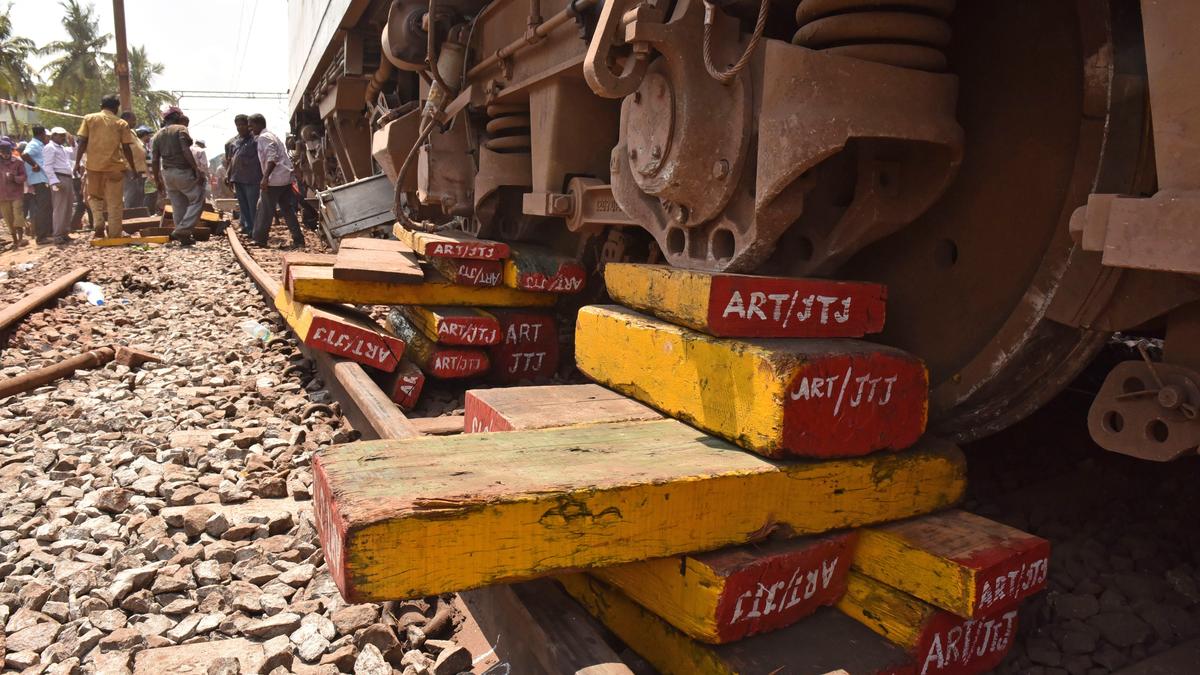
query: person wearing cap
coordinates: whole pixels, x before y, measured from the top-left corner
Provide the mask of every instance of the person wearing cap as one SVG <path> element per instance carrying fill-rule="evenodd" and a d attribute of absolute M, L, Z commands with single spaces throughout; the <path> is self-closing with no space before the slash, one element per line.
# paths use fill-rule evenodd
<path fill-rule="evenodd" d="M 135 174 L 131 176 L 126 176 L 124 184 L 124 195 L 123 200 L 126 208 L 138 208 L 144 206 L 145 200 L 146 177 L 148 173 L 148 165 L 149 159 L 148 142 L 153 133 L 151 129 L 145 126 L 138 126 L 133 130 L 138 141 L 132 150 Z M 132 113 L 126 113 L 131 117 Z"/>
<path fill-rule="evenodd" d="M 52 243 L 63 244 L 70 242 L 69 230 L 72 211 L 74 205 L 73 166 L 68 149 L 64 146 L 67 136 L 67 130 L 61 127 L 56 127 L 50 130 L 50 142 L 46 145 L 44 153 L 44 166 L 52 193 Z"/>
<path fill-rule="evenodd" d="M 32 128 L 33 138 L 27 145 L 21 157 L 25 161 L 26 183 L 32 193 L 29 216 L 31 222 L 36 243 L 40 245 L 48 243 L 52 228 L 52 213 L 51 192 L 47 175 L 43 168 L 45 146 L 49 141 L 49 136 L 44 126 L 35 124 Z"/>
<path fill-rule="evenodd" d="M 158 190 L 168 197 L 172 206 L 172 216 L 175 226 L 170 238 L 190 247 L 194 239 L 194 229 L 203 207 L 203 190 L 201 184 L 201 174 L 192 151 L 193 142 L 186 125 L 187 118 L 178 107 L 172 106 L 165 111 L 163 117 L 163 127 L 156 133 L 152 142 L 152 154 L 150 167 Z"/>
<path fill-rule="evenodd" d="M 26 178 L 24 163 L 13 154 L 14 149 L 12 139 L 4 135 L 0 140 L 0 216 L 7 225 L 13 240 L 13 249 L 29 244 L 23 237 L 25 226 L 23 199 Z"/>
<path fill-rule="evenodd" d="M 133 154 L 134 147 L 137 142 L 127 122 L 116 115 L 120 105 L 117 96 L 109 94 L 101 98 L 100 111 L 85 116 L 77 133 L 79 140 L 74 169 L 78 173 L 85 156 L 87 173 L 86 186 L 95 227 L 98 231 L 102 225 L 107 237 L 113 238 L 122 236 L 124 178 L 128 174 L 136 175 L 136 164 Z"/>

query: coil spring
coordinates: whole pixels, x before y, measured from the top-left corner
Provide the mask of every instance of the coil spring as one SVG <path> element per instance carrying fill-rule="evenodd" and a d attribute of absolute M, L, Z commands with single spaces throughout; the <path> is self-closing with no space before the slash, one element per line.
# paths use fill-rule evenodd
<path fill-rule="evenodd" d="M 486 148 L 495 152 L 505 154 L 529 153 L 531 149 L 530 115 L 527 106 L 494 104 L 485 108 L 489 119 L 486 125 L 488 139 L 483 143 Z"/>
<path fill-rule="evenodd" d="M 798 27 L 791 43 L 812 49 L 889 65 L 932 72 L 946 71 L 947 63 L 943 50 L 950 42 L 951 30 L 947 18 L 953 10 L 957 0 L 801 0 L 795 14 Z"/>

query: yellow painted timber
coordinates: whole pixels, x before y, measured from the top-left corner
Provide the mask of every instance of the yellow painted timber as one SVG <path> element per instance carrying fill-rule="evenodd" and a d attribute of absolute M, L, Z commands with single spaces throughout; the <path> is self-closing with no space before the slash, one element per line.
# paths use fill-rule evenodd
<path fill-rule="evenodd" d="M 811 456 L 859 455 L 885 447 L 908 447 L 924 430 L 927 413 L 928 375 L 920 361 L 898 350 L 854 340 L 738 340 L 712 337 L 616 306 L 586 306 L 577 314 L 575 354 L 578 368 L 591 379 L 749 450 L 774 457 L 796 454 Z M 898 375 L 885 403 L 867 403 L 865 394 L 860 397 L 861 407 L 852 407 L 854 387 L 825 387 L 824 395 L 807 400 L 809 374 L 814 381 L 840 378 L 847 383 L 860 373 Z M 849 388 L 852 395 L 835 401 L 839 389 L 843 395 Z M 838 363 L 835 375 L 827 363 Z M 796 383 L 803 379 L 805 386 L 799 390 Z"/>
<path fill-rule="evenodd" d="M 824 608 L 801 622 L 775 632 L 751 637 L 734 643 L 716 646 L 694 641 L 614 588 L 585 574 L 567 574 L 558 578 L 565 590 L 631 648 L 664 675 L 816 675 L 844 670 L 855 675 L 911 672 L 911 659 L 902 649 L 871 633 L 867 628 L 834 609 Z"/>
<path fill-rule="evenodd" d="M 1038 592 L 1045 586 L 1050 552 L 1050 542 L 1005 525 L 959 509 L 864 529 L 853 564 L 857 571 L 962 617 L 971 617 L 1016 603 Z"/>
<path fill-rule="evenodd" d="M 149 236 L 145 237 L 128 237 L 106 238 L 94 238 L 90 240 L 90 245 L 94 247 L 107 247 L 148 244 L 167 244 L 170 240 L 170 236 Z"/>
<path fill-rule="evenodd" d="M 915 648 L 925 634 L 929 623 L 939 611 L 935 607 L 859 573 L 850 572 L 845 595 L 837 604 L 837 608 L 893 643 L 908 649 Z"/>
<path fill-rule="evenodd" d="M 427 278 L 424 282 L 405 284 L 334 280 L 332 267 L 306 266 L 291 266 L 289 284 L 293 297 L 298 301 L 312 303 L 386 304 L 515 307 L 541 307 L 554 305 L 557 296 L 553 294 L 523 292 L 505 287 L 476 287 L 456 285 L 439 278 Z"/>
<path fill-rule="evenodd" d="M 331 571 L 346 598 L 358 602 L 408 598 L 539 576 L 563 570 L 616 564 L 754 541 L 779 528 L 800 535 L 888 521 L 944 508 L 960 498 L 966 481 L 962 453 L 950 444 L 929 439 L 910 451 L 834 461 L 770 462 L 672 420 L 345 444 L 322 451 L 315 463 L 318 521 Z"/>

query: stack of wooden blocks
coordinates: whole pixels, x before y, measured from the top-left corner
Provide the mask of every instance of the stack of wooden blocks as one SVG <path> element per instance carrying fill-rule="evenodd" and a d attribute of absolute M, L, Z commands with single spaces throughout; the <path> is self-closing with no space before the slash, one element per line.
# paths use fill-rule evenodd
<path fill-rule="evenodd" d="M 639 654 L 664 673 L 821 673 L 842 669 L 852 673 L 970 673 L 988 671 L 1002 660 L 1015 635 L 1018 604 L 1045 586 L 1049 548 L 1045 540 L 952 508 L 965 490 L 965 462 L 957 447 L 924 434 L 928 402 L 928 375 L 922 362 L 905 352 L 853 339 L 883 329 L 886 289 L 870 284 L 700 273 L 646 265 L 610 264 L 604 274 L 609 293 L 621 306 L 586 306 L 578 316 L 575 350 L 579 369 L 598 384 L 468 391 L 464 425 L 469 433 L 459 437 L 351 444 L 323 451 L 314 462 L 317 518 L 330 571 L 350 601 L 400 599 L 555 574 L 567 591 Z"/>
<path fill-rule="evenodd" d="M 343 238 L 336 255 L 295 253 L 285 257 L 282 289 L 275 303 L 304 345 L 364 364 L 391 399 L 407 410 L 415 406 L 426 378 L 457 379 L 484 377 L 496 384 L 550 378 L 558 368 L 559 338 L 554 314 L 549 309 L 561 293 L 582 291 L 585 272 L 576 261 L 532 248 L 517 250 L 507 244 L 479 239 L 459 232 L 422 233 L 395 226 L 396 239 Z M 353 309 L 352 305 L 392 305 L 384 325 Z"/>

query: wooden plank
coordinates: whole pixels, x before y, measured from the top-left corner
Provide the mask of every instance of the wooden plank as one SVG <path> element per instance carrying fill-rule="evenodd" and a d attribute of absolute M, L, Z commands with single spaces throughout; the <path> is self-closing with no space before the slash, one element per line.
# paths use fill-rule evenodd
<path fill-rule="evenodd" d="M 791 455 L 817 457 L 855 456 L 882 449 L 897 449 L 912 445 L 924 430 L 927 416 L 928 374 L 920 359 L 895 349 L 853 340 L 738 340 L 712 337 L 616 306 L 588 306 L 579 310 L 575 350 L 578 368 L 592 379 L 675 417 L 768 457 Z"/>
<path fill-rule="evenodd" d="M 965 482 L 963 455 L 950 444 L 929 439 L 912 451 L 835 461 L 775 463 L 737 449 L 673 419 L 648 422 L 590 425 L 559 429 L 420 438 L 397 442 L 348 444 L 325 449 L 314 462 L 318 522 L 332 576 L 350 602 L 407 598 L 535 577 L 556 572 L 713 549 L 764 538 L 777 528 L 799 536 L 887 521 L 944 508 L 960 498 Z"/>
<path fill-rule="evenodd" d="M 510 255 L 509 244 L 477 238 L 459 231 L 447 230 L 435 233 L 418 232 L 405 228 L 398 223 L 393 226 L 393 233 L 396 238 L 410 246 L 413 250 L 427 258 L 445 258 L 491 260 L 502 260 Z"/>
<path fill-rule="evenodd" d="M 458 285 L 492 287 L 500 285 L 503 275 L 503 262 L 498 260 L 476 260 L 445 258 L 428 258 L 428 263 L 450 282 Z"/>
<path fill-rule="evenodd" d="M 817 675 L 841 670 L 856 675 L 894 675 L 914 673 L 911 658 L 904 651 L 836 610 L 825 607 L 806 619 L 787 628 L 729 644 L 714 646 L 695 641 L 603 582 L 583 574 L 571 574 L 559 578 L 566 591 L 663 675 Z"/>
<path fill-rule="evenodd" d="M 390 373 L 375 371 L 371 373 L 373 379 L 390 399 L 405 410 L 411 410 L 416 407 L 425 382 L 425 376 L 418 366 L 407 359 L 401 359 L 397 367 Z M 415 420 L 409 420 L 424 433 L 430 433 L 416 424 Z"/>
<path fill-rule="evenodd" d="M 439 417 L 419 418 L 413 418 L 409 420 L 422 434 L 433 435 L 450 435 L 464 433 L 464 415 L 444 415 Z"/>
<path fill-rule="evenodd" d="M 122 230 L 129 233 L 135 233 L 140 232 L 147 228 L 151 228 L 158 227 L 161 217 L 157 216 L 148 216 L 132 218 L 124 218 L 122 221 Z"/>
<path fill-rule="evenodd" d="M 1012 606 L 1045 588 L 1051 545 L 1044 539 L 965 511 L 952 510 L 905 521 L 864 529 L 854 564 L 857 571 L 962 617 L 975 617 Z"/>
<path fill-rule="evenodd" d="M 486 351 L 477 348 L 442 345 L 434 341 L 415 328 L 398 308 L 394 308 L 388 313 L 387 321 L 390 329 L 407 344 L 409 357 L 425 373 L 430 376 L 445 379 L 456 379 L 472 377 L 487 372 L 491 364 Z"/>
<path fill-rule="evenodd" d="M 474 308 L 408 306 L 397 308 L 412 325 L 430 339 L 445 345 L 476 346 L 486 346 L 498 344 L 501 340 L 500 325 L 495 316 Z"/>
<path fill-rule="evenodd" d="M 424 273 L 414 254 L 358 248 L 342 245 L 338 251 L 333 269 L 333 277 L 338 280 L 390 283 L 418 283 L 424 280 Z"/>
<path fill-rule="evenodd" d="M 559 585 L 549 579 L 510 585 L 499 585 L 465 592 L 458 595 L 509 668 L 490 672 L 571 674 L 584 675 L 632 675 L 632 671 L 600 636 L 603 630 L 596 620 L 568 596 Z"/>
<path fill-rule="evenodd" d="M 331 267 L 303 266 L 298 265 L 289 268 L 288 287 L 296 300 L 313 303 L 330 303 L 416 305 L 440 305 L 486 307 L 533 307 L 553 305 L 557 297 L 551 294 L 530 293 L 504 287 L 474 287 L 452 284 L 440 278 L 427 277 L 423 283 L 394 284 L 360 281 L 334 280 Z"/>
<path fill-rule="evenodd" d="M 294 301 L 286 291 L 282 291 L 275 297 L 275 305 L 301 342 L 309 347 L 354 361 L 387 372 L 395 370 L 406 349 L 405 342 L 383 329 L 367 316 L 346 308 L 336 307 L 318 307 Z"/>
<path fill-rule="evenodd" d="M 285 285 L 288 278 L 288 271 L 293 266 L 308 266 L 331 267 L 336 263 L 337 256 L 333 254 L 322 254 L 302 252 L 292 252 L 283 254 L 282 263 L 282 270 L 280 278 L 284 281 Z"/>
<path fill-rule="evenodd" d="M 640 403 L 595 384 L 512 387 L 468 390 L 465 395 L 464 412 L 464 426 L 469 433 L 541 429 L 586 424 L 656 420 L 661 418 L 660 414 Z"/>
<path fill-rule="evenodd" d="M 837 605 L 840 610 L 909 653 L 920 672 L 926 675 L 965 675 L 987 672 L 998 666 L 1012 645 L 1016 634 L 1018 612 L 1016 606 L 996 611 L 977 618 L 963 618 L 932 606 L 887 585 L 852 571 L 849 576 L 846 593 Z"/>
<path fill-rule="evenodd" d="M 338 253 L 347 249 L 386 252 L 408 255 L 415 255 L 415 251 L 408 245 L 402 241 L 391 239 L 383 239 L 371 237 L 346 237 L 338 241 Z"/>
<path fill-rule="evenodd" d="M 670 557 L 596 569 L 592 573 L 693 639 L 716 644 L 727 643 L 788 626 L 810 615 L 820 607 L 833 605 L 845 591 L 856 535 L 851 532 L 818 537 L 773 541 L 698 554 Z"/>
<path fill-rule="evenodd" d="M 109 247 L 133 245 L 165 244 L 170 241 L 169 236 L 150 236 L 146 237 L 128 237 L 106 238 L 94 238 L 90 240 L 91 247 Z"/>
<path fill-rule="evenodd" d="M 666 266 L 625 263 L 608 263 L 604 271 L 607 292 L 617 303 L 714 336 L 733 337 L 857 337 L 882 331 L 885 319 L 887 290 L 885 286 L 873 283 L 715 273 L 680 269 Z"/>
<path fill-rule="evenodd" d="M 490 309 L 489 313 L 498 320 L 502 338 L 499 344 L 487 349 L 493 365 L 489 378 L 492 382 L 500 384 L 512 384 L 549 379 L 556 373 L 559 363 L 559 341 L 556 316 L 545 312 L 496 309 Z"/>
<path fill-rule="evenodd" d="M 150 227 L 145 227 L 140 230 L 140 237 L 160 237 L 164 236 L 168 237 L 174 231 L 174 227 L 168 227 L 148 226 Z"/>
<path fill-rule="evenodd" d="M 556 254 L 547 249 L 529 245 L 511 248 L 510 256 L 504 263 L 503 284 L 511 288 L 533 292 L 576 293 L 583 291 L 586 279 L 586 271 L 578 261 L 569 257 Z"/>

